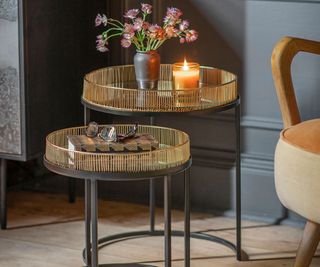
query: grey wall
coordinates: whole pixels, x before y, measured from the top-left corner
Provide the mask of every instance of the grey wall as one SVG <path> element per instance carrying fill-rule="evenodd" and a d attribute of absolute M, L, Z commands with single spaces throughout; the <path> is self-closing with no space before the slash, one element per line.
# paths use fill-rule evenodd
<path fill-rule="evenodd" d="M 164 62 L 178 62 L 185 55 L 206 65 L 211 65 L 233 71 L 239 75 L 242 100 L 242 139 L 243 143 L 242 158 L 242 171 L 243 181 L 242 188 L 244 213 L 251 217 L 274 219 L 281 217 L 283 210 L 275 193 L 273 171 L 273 156 L 279 132 L 283 128 L 271 73 L 270 58 L 273 47 L 280 38 L 287 35 L 320 40 L 320 6 L 319 1 L 259 1 L 225 0 L 196 0 L 182 1 L 166 0 L 157 2 L 162 9 L 159 15 L 163 15 L 167 6 L 176 6 L 185 11 L 185 15 L 200 34 L 199 41 L 189 46 L 181 46 L 173 41 L 164 46 L 161 53 Z M 180 128 L 190 133 L 191 137 L 194 162 L 192 173 L 193 184 L 192 189 L 192 199 L 194 208 L 205 210 L 216 210 L 228 213 L 233 210 L 234 187 L 233 178 L 233 153 L 234 149 L 233 116 L 232 112 L 227 112 L 216 115 L 196 116 L 188 116 L 182 120 L 173 116 L 157 120 L 157 123 Z M 320 107 L 318 103 L 320 95 L 318 88 L 319 80 L 320 60 L 318 56 L 299 55 L 293 63 L 293 75 L 303 119 L 319 117 Z M 289 215 L 291 219 L 299 219 L 295 216 Z"/>
<path fill-rule="evenodd" d="M 200 33 L 199 41 L 187 48 L 182 48 L 178 45 L 170 44 L 163 48 L 162 54 L 166 62 L 175 62 L 185 53 L 201 63 L 227 69 L 238 74 L 240 79 L 240 90 L 242 98 L 242 140 L 243 144 L 242 157 L 242 171 L 243 181 L 242 185 L 244 214 L 250 217 L 263 217 L 269 219 L 276 219 L 282 216 L 283 209 L 276 195 L 274 187 L 273 164 L 273 156 L 279 132 L 283 128 L 271 73 L 270 58 L 273 47 L 280 38 L 287 35 L 320 40 L 320 4 L 308 1 L 275 1 L 205 0 L 173 1 L 161 1 L 163 7 L 170 6 L 177 6 L 181 8 Z M 232 153 L 234 149 L 233 132 L 233 122 L 230 111 L 219 115 L 186 118 L 183 122 L 171 116 L 161 123 L 182 128 L 190 133 L 192 140 L 192 149 L 195 160 L 193 171 L 193 203 L 195 207 L 229 212 L 233 210 L 232 202 L 234 189 L 233 184 L 233 174 Z M 299 55 L 293 63 L 293 75 L 303 119 L 319 117 L 320 107 L 318 103 L 320 95 L 318 88 L 319 80 L 320 60 L 318 56 Z M 224 161 L 230 165 L 219 166 Z M 290 214 L 290 219 L 299 219 Z"/>
<path fill-rule="evenodd" d="M 281 118 L 272 78 L 270 64 L 270 55 L 275 44 L 282 36 L 295 36 L 303 38 L 320 40 L 320 3 L 301 2 L 257 1 L 246 1 L 246 12 L 244 62 L 244 89 L 242 94 L 243 102 L 243 166 L 244 190 L 246 194 L 244 204 L 248 213 L 266 214 L 268 216 L 277 216 L 281 211 L 277 197 L 274 190 L 273 173 L 273 155 L 278 136 L 282 126 Z M 320 109 L 318 102 L 320 98 L 320 92 L 318 86 L 320 79 L 318 74 L 320 70 L 320 57 L 302 54 L 294 60 L 292 69 L 297 96 L 303 119 L 319 117 Z"/>

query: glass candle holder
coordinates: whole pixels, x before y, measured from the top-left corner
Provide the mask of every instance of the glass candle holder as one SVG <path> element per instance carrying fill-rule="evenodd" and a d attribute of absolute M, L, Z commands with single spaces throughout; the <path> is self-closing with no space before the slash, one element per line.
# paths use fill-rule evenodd
<path fill-rule="evenodd" d="M 177 90 L 189 89 L 194 88 L 198 88 L 199 86 L 200 69 L 200 65 L 197 63 L 193 63 L 195 62 L 187 63 L 186 61 L 183 63 L 175 63 L 173 66 L 173 72 L 174 88 Z"/>

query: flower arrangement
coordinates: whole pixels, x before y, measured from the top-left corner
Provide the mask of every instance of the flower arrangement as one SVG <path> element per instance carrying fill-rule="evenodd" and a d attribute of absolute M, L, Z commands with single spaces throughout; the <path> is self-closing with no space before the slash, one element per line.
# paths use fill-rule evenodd
<path fill-rule="evenodd" d="M 182 11 L 177 8 L 172 7 L 168 8 L 162 26 L 156 24 L 152 24 L 147 21 L 148 17 L 152 12 L 152 6 L 148 4 L 141 4 L 141 9 L 132 9 L 127 11 L 124 15 L 125 23 L 119 21 L 111 18 L 107 18 L 104 14 L 102 15 L 98 14 L 95 20 L 96 27 L 101 26 L 109 28 L 97 36 L 96 45 L 97 51 L 104 52 L 108 51 L 108 41 L 112 38 L 118 36 L 122 36 L 121 43 L 122 47 L 128 48 L 133 44 L 136 48 L 137 51 L 145 52 L 148 51 L 156 50 L 166 41 L 173 38 L 179 38 L 181 44 L 195 41 L 198 37 L 197 31 L 189 28 L 189 22 L 181 18 L 183 14 Z"/>

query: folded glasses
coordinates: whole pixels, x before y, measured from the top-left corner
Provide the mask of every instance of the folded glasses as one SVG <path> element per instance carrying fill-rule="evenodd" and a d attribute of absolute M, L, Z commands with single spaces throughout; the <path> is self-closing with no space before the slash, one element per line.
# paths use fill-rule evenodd
<path fill-rule="evenodd" d="M 107 142 L 122 142 L 127 139 L 132 138 L 137 134 L 138 128 L 138 123 L 132 126 L 130 130 L 125 134 L 117 134 L 116 128 L 113 126 L 106 126 L 99 132 L 99 127 L 97 123 L 95 122 L 90 122 L 86 130 L 86 136 L 91 137 L 89 138 L 97 137 L 97 136 Z"/>

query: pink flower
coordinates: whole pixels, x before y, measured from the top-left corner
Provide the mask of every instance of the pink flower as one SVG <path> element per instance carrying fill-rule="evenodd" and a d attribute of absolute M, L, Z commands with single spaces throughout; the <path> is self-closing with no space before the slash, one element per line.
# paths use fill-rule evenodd
<path fill-rule="evenodd" d="M 101 41 L 104 40 L 103 35 L 98 35 L 97 37 L 97 41 Z"/>
<path fill-rule="evenodd" d="M 134 36 L 134 32 L 133 34 L 131 33 L 125 33 L 122 35 L 124 39 L 131 40 Z"/>
<path fill-rule="evenodd" d="M 139 14 L 139 10 L 137 9 L 130 9 L 132 10 L 128 10 L 124 15 L 125 18 L 129 18 L 132 19 L 137 18 L 135 17 Z"/>
<path fill-rule="evenodd" d="M 186 35 L 186 41 L 188 42 L 192 42 L 197 40 L 198 38 L 198 34 L 195 30 L 191 30 L 187 32 Z"/>
<path fill-rule="evenodd" d="M 99 52 L 106 52 L 110 50 L 105 46 L 98 46 L 96 47 Z"/>
<path fill-rule="evenodd" d="M 152 1 L 140 1 L 141 5 L 139 9 L 130 9 L 125 12 L 124 17 L 124 23 L 112 18 L 108 19 L 106 15 L 102 14 L 97 14 L 95 21 L 95 26 L 105 26 L 107 30 L 102 31 L 101 35 L 97 35 L 96 46 L 97 50 L 103 52 L 108 51 L 108 40 L 119 35 L 121 36 L 121 47 L 128 48 L 134 45 L 137 50 L 148 51 L 151 49 L 157 49 L 167 40 L 174 38 L 179 38 L 180 44 L 194 42 L 198 37 L 198 32 L 189 29 L 189 24 L 188 20 L 183 20 L 182 16 L 183 12 L 179 9 L 174 7 L 168 7 L 161 27 L 156 24 L 151 24 L 147 21 L 148 15 L 153 12 L 153 8 L 151 4 L 143 3 Z"/>
<path fill-rule="evenodd" d="M 189 22 L 187 20 L 183 20 L 179 27 L 181 31 L 183 31 L 187 30 L 189 26 Z"/>
<path fill-rule="evenodd" d="M 130 39 L 134 37 L 135 33 L 134 25 L 126 23 L 125 22 L 124 29 L 123 38 L 126 39 L 130 40 Z"/>
<path fill-rule="evenodd" d="M 143 4 L 142 2 L 141 7 L 142 5 L 141 9 L 143 13 L 144 12 L 146 14 L 151 14 L 152 12 L 152 6 L 148 4 Z"/>
<path fill-rule="evenodd" d="M 107 44 L 108 44 L 106 40 L 103 36 L 104 35 L 99 35 L 97 36 L 96 45 L 96 49 L 101 52 L 104 52 L 108 51 Z"/>
<path fill-rule="evenodd" d="M 161 40 L 164 39 L 165 33 L 163 29 L 158 25 L 156 24 L 152 24 L 154 25 L 150 25 L 150 27 L 148 29 L 148 36 L 152 39 L 157 39 Z"/>
<path fill-rule="evenodd" d="M 183 12 L 177 8 L 172 7 L 167 9 L 167 13 L 166 15 L 173 18 L 179 19 L 183 14 Z"/>
<path fill-rule="evenodd" d="M 108 20 L 106 16 L 106 15 L 103 14 L 102 17 L 99 13 L 96 17 L 95 21 L 95 25 L 96 27 L 101 25 L 102 24 L 105 26 L 107 26 L 108 22 Z"/>
<path fill-rule="evenodd" d="M 149 25 L 148 30 L 148 36 L 153 39 L 156 39 L 158 27 L 159 28 L 161 27 L 156 24 L 151 24 L 153 25 Z"/>
<path fill-rule="evenodd" d="M 142 29 L 144 22 L 142 19 L 143 18 L 136 18 L 133 25 L 134 30 L 139 31 Z"/>
<path fill-rule="evenodd" d="M 166 37 L 169 39 L 173 37 L 177 37 L 178 35 L 178 30 L 172 26 L 169 26 L 165 28 Z"/>
<path fill-rule="evenodd" d="M 122 39 L 121 42 L 122 47 L 127 48 L 129 48 L 131 45 L 131 41 L 127 39 Z"/>
<path fill-rule="evenodd" d="M 150 27 L 150 23 L 149 22 L 145 22 L 144 20 L 142 27 L 145 31 L 146 30 Z"/>
<path fill-rule="evenodd" d="M 129 33 L 130 32 L 134 32 L 134 25 L 129 23 L 125 23 L 124 26 L 124 32 Z"/>
<path fill-rule="evenodd" d="M 180 18 L 183 14 L 182 11 L 177 8 L 171 7 L 172 8 L 168 8 L 167 11 L 166 15 L 164 19 L 164 22 L 169 25 L 173 25 L 173 26 L 178 23 L 179 23 L 180 19 Z"/>

